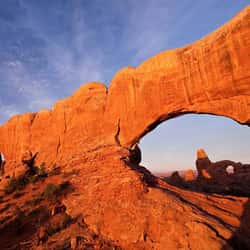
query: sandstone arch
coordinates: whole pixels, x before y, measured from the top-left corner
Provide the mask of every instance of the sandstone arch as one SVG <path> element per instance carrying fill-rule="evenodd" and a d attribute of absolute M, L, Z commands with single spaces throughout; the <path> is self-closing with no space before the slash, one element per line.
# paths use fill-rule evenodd
<path fill-rule="evenodd" d="M 118 72 L 113 79 L 108 90 L 102 83 L 89 83 L 84 85 L 72 96 L 58 102 L 54 106 L 53 110 L 43 110 L 37 113 L 29 113 L 13 117 L 0 128 L 0 150 L 5 153 L 9 165 L 18 164 L 26 151 L 39 152 L 37 160 L 41 162 L 46 162 L 50 168 L 55 164 L 67 164 L 79 158 L 79 156 L 88 158 L 89 153 L 108 146 L 116 146 L 130 149 L 147 133 L 160 123 L 165 120 L 188 113 L 201 113 L 225 116 L 233 119 L 242 124 L 250 125 L 250 72 L 249 68 L 250 48 L 250 8 L 248 7 L 229 22 L 203 39 L 185 47 L 163 52 L 147 60 L 136 68 L 128 67 Z"/>
<path fill-rule="evenodd" d="M 221 28 L 208 36 L 186 47 L 170 51 L 163 52 L 149 59 L 136 68 L 129 67 L 118 72 L 111 83 L 108 98 L 108 118 L 112 117 L 111 122 L 119 120 L 120 130 L 119 140 L 122 145 L 129 146 L 138 141 L 141 137 L 163 121 L 187 113 L 201 113 L 225 116 L 233 119 L 242 124 L 250 124 L 250 71 L 249 67 L 250 49 L 250 16 L 248 8 Z"/>

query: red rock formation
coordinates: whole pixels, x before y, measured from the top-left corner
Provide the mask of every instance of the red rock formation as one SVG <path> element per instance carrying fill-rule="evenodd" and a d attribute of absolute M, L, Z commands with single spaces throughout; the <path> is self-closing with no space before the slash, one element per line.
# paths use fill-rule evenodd
<path fill-rule="evenodd" d="M 184 173 L 184 176 L 183 177 L 184 181 L 194 181 L 196 178 L 195 172 L 191 169 L 188 170 L 187 169 Z"/>
<path fill-rule="evenodd" d="M 207 155 L 207 154 L 204 149 L 198 149 L 197 152 L 196 166 L 198 174 L 198 179 L 202 178 L 205 179 L 211 179 L 211 175 L 210 174 L 207 170 L 208 168 L 211 164 L 211 162 Z"/>
<path fill-rule="evenodd" d="M 129 148 L 135 144 L 141 137 L 163 121 L 187 113 L 206 113 L 226 116 L 244 124 L 249 124 L 250 117 L 249 58 L 249 18 L 249 8 L 246 8 L 232 20 L 216 31 L 204 38 L 183 48 L 163 52 L 144 62 L 138 68 L 128 67 L 118 72 L 110 84 L 109 90 L 100 83 L 91 83 L 83 85 L 74 95 L 55 104 L 53 110 L 44 110 L 37 113 L 29 113 L 13 117 L 4 125 L 0 129 L 0 150 L 4 152 L 9 163 L 19 162 L 26 151 L 39 152 L 38 158 L 40 162 L 44 161 L 51 166 L 56 163 L 65 164 L 81 153 L 81 155 L 104 145 L 121 145 Z"/>
<path fill-rule="evenodd" d="M 170 184 L 177 186 L 182 187 L 184 183 L 184 180 L 180 175 L 178 171 L 174 171 L 169 177 L 162 178 L 165 180 Z"/>
<path fill-rule="evenodd" d="M 250 195 L 250 188 L 249 184 L 250 180 L 250 164 L 244 164 L 237 162 L 238 163 L 228 160 L 224 160 L 215 162 L 211 162 L 203 149 L 203 157 L 201 157 L 198 149 L 197 154 L 196 166 L 198 171 L 198 179 L 197 179 L 200 190 L 204 189 L 204 187 L 206 191 L 221 193 L 225 193 L 245 195 Z M 229 173 L 227 171 L 228 166 L 229 167 L 233 168 L 233 172 Z"/>
<path fill-rule="evenodd" d="M 197 160 L 202 160 L 200 159 L 208 158 L 208 156 L 204 149 L 198 149 L 197 152 Z"/>
<path fill-rule="evenodd" d="M 250 196 L 250 188 L 249 184 L 250 180 L 250 164 L 243 164 L 239 162 L 234 162 L 229 160 L 225 160 L 214 162 L 210 161 L 208 156 L 204 149 L 198 149 L 197 154 L 196 166 L 198 175 L 196 179 L 196 177 L 193 170 L 183 171 L 183 178 L 177 173 L 179 172 L 174 172 L 171 176 L 163 178 L 167 183 L 174 185 L 181 188 L 190 189 L 199 192 L 204 191 L 210 193 L 228 194 L 232 195 L 245 196 Z M 231 171 L 228 171 L 228 168 L 231 168 Z"/>
<path fill-rule="evenodd" d="M 95 233 L 116 242 L 121 247 L 127 249 L 205 249 L 221 249 L 223 245 L 229 248 L 234 245 L 235 241 L 228 243 L 229 239 L 235 237 L 249 247 L 249 227 L 244 227 L 237 236 L 235 231 L 240 225 L 240 217 L 247 202 L 245 198 L 232 200 L 228 198 L 198 194 L 173 187 L 152 176 L 148 171 L 130 162 L 132 152 L 134 163 L 139 161 L 139 150 L 134 150 L 136 144 L 143 136 L 165 120 L 188 113 L 207 113 L 229 117 L 243 124 L 250 124 L 250 73 L 249 69 L 250 33 L 250 8 L 248 7 L 227 24 L 208 36 L 186 47 L 161 53 L 146 61 L 136 68 L 128 67 L 118 72 L 110 84 L 109 90 L 100 83 L 89 83 L 84 85 L 72 96 L 56 103 L 53 110 L 44 110 L 37 113 L 29 113 L 13 117 L 0 128 L 0 150 L 7 156 L 6 173 L 11 175 L 20 164 L 23 156 L 27 151 L 37 153 L 36 164 L 46 163 L 48 170 L 59 164 L 66 173 L 78 168 L 80 172 L 70 180 L 74 186 L 75 192 L 67 196 L 63 201 L 71 217 L 82 214 L 87 225 Z M 66 232 L 68 237 L 73 232 Z"/>

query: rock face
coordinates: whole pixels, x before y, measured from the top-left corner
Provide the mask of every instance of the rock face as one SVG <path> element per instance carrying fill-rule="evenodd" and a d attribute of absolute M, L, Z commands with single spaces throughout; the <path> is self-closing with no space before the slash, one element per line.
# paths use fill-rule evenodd
<path fill-rule="evenodd" d="M 3 152 L 7 161 L 5 167 L 6 175 L 11 175 L 22 167 L 22 159 L 28 152 L 37 153 L 35 161 L 37 165 L 44 164 L 49 171 L 59 165 L 66 172 L 76 168 L 80 172 L 71 180 L 76 192 L 69 195 L 62 201 L 71 217 L 82 214 L 87 226 L 95 233 L 113 241 L 123 249 L 207 249 L 208 244 L 213 249 L 231 249 L 240 242 L 241 246 L 250 246 L 248 225 L 242 226 L 241 217 L 247 217 L 248 198 L 231 199 L 223 197 L 204 195 L 178 189 L 167 184 L 152 175 L 145 169 L 138 166 L 140 159 L 140 152 L 136 145 L 143 136 L 152 130 L 163 121 L 188 113 L 205 113 L 226 116 L 246 125 L 250 125 L 250 73 L 249 69 L 250 47 L 250 8 L 248 7 L 215 32 L 200 40 L 183 48 L 163 52 L 146 61 L 136 68 L 128 67 L 118 72 L 113 79 L 108 90 L 102 83 L 89 83 L 84 85 L 72 96 L 56 103 L 52 110 L 43 110 L 37 113 L 28 113 L 13 117 L 0 128 L 0 151 Z"/>

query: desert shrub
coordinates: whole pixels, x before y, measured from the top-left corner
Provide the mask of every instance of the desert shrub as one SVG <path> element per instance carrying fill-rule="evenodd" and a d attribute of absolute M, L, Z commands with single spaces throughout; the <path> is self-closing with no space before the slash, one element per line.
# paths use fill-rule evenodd
<path fill-rule="evenodd" d="M 47 177 L 48 175 L 45 168 L 45 163 L 44 162 L 40 165 L 41 166 L 37 168 L 36 173 L 39 177 Z"/>
<path fill-rule="evenodd" d="M 29 182 L 31 183 L 35 183 L 40 179 L 38 175 L 33 175 L 29 177 Z"/>
<path fill-rule="evenodd" d="M 31 172 L 26 173 L 29 175 L 29 182 L 34 183 L 35 183 L 39 180 L 48 176 L 48 175 L 45 169 L 45 165 L 43 162 L 40 166 L 40 167 L 33 166 L 33 171 Z"/>
<path fill-rule="evenodd" d="M 10 194 L 14 192 L 15 191 L 19 191 L 25 188 L 25 186 L 29 183 L 29 179 L 26 175 L 22 175 L 17 178 L 13 177 L 11 177 L 7 184 L 4 188 L 5 195 L 6 194 Z"/>
<path fill-rule="evenodd" d="M 66 181 L 67 182 L 62 182 L 61 184 L 57 185 L 50 183 L 48 184 L 44 190 L 41 195 L 44 199 L 52 201 L 56 201 L 58 196 L 62 194 L 62 192 L 66 190 L 70 185 L 70 182 Z"/>
<path fill-rule="evenodd" d="M 11 177 L 8 182 L 4 189 L 5 194 L 10 194 L 14 192 L 15 191 L 19 191 L 25 188 L 28 183 L 34 183 L 38 181 L 38 180 L 42 178 L 47 177 L 47 174 L 45 170 L 44 164 L 40 164 L 42 165 L 40 167 L 32 166 L 25 174 L 21 175 L 18 177 Z"/>
<path fill-rule="evenodd" d="M 42 197 L 48 200 L 54 200 L 59 193 L 60 190 L 59 187 L 51 183 L 49 183 L 46 187 L 42 193 Z"/>
<path fill-rule="evenodd" d="M 57 175 L 61 174 L 61 167 L 59 166 L 54 165 L 53 168 L 49 173 L 50 176 Z"/>

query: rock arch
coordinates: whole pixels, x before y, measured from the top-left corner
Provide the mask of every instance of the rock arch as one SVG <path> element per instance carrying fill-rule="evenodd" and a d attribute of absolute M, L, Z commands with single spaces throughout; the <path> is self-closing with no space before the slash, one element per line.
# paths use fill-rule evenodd
<path fill-rule="evenodd" d="M 250 124 L 250 72 L 249 68 L 250 48 L 250 9 L 247 8 L 230 22 L 206 37 L 194 43 L 183 48 L 163 52 L 147 60 L 137 68 L 129 67 L 118 72 L 111 83 L 109 90 L 107 105 L 107 116 L 112 123 L 119 121 L 119 126 L 120 130 L 119 139 L 121 145 L 130 146 L 137 142 L 141 137 L 150 131 L 161 122 L 168 119 L 188 113 L 200 113 L 224 116 L 231 118 L 242 124 Z"/>
<path fill-rule="evenodd" d="M 89 83 L 84 85 L 73 95 L 56 103 L 52 110 L 43 110 L 37 113 L 29 113 L 11 118 L 7 123 L 0 127 L 0 151 L 4 152 L 8 161 L 6 168 L 13 169 L 13 165 L 18 165 L 25 151 L 38 152 L 37 161 L 44 162 L 51 168 L 56 164 L 74 164 L 79 158 L 86 159 L 94 152 L 104 147 L 118 146 L 127 149 L 133 148 L 140 139 L 163 121 L 188 113 L 201 113 L 225 116 L 233 119 L 242 124 L 250 125 L 250 72 L 249 68 L 250 48 L 250 8 L 248 7 L 229 22 L 206 37 L 183 48 L 163 52 L 147 60 L 136 68 L 128 67 L 118 72 L 113 79 L 108 90 L 102 83 Z"/>

